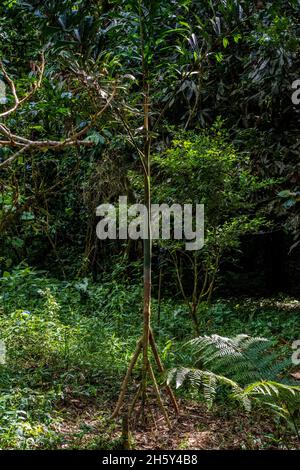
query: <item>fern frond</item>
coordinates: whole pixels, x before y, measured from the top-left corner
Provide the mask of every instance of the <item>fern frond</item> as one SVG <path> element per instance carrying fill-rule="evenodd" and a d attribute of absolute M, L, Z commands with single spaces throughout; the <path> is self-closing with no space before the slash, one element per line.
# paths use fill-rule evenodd
<path fill-rule="evenodd" d="M 247 397 L 247 399 L 259 401 L 260 404 L 270 409 L 274 413 L 287 420 L 290 421 L 295 411 L 300 411 L 300 387 L 288 385 L 271 381 L 264 381 L 262 382 L 256 382 L 248 386 L 241 392 L 237 392 L 235 399 L 242 399 Z"/>
<path fill-rule="evenodd" d="M 217 394 L 218 388 L 222 385 L 230 388 L 232 396 L 241 402 L 246 410 L 250 410 L 250 399 L 242 394 L 243 390 L 237 383 L 227 377 L 216 374 L 210 371 L 206 371 L 198 369 L 180 367 L 182 368 L 174 369 L 168 372 L 167 383 L 169 384 L 175 380 L 176 388 L 180 387 L 184 384 L 189 385 L 195 388 L 203 388 L 203 394 L 206 401 L 210 408 L 215 400 Z"/>
<path fill-rule="evenodd" d="M 249 385 L 242 391 L 243 395 L 257 397 L 262 396 L 275 398 L 281 401 L 285 401 L 290 403 L 298 400 L 300 405 L 300 386 L 293 386 L 275 382 L 273 381 L 263 381 L 261 382 L 257 382 Z"/>
<path fill-rule="evenodd" d="M 270 351 L 272 344 L 267 338 L 253 337 L 243 334 L 230 338 L 217 335 L 199 337 L 189 342 L 193 349 L 193 354 L 196 358 L 195 365 L 203 369 L 210 370 L 219 375 L 229 377 L 236 382 L 243 386 L 257 381 L 272 380 L 279 380 L 280 376 L 290 363 L 285 360 L 279 360 L 278 354 Z"/>
<path fill-rule="evenodd" d="M 192 345 L 196 365 L 200 364 L 206 369 L 194 368 L 184 368 L 174 369 L 169 373 L 168 382 L 175 380 L 177 388 L 185 383 L 194 387 L 202 387 L 204 398 L 210 407 L 216 398 L 218 390 L 225 387 L 230 389 L 229 398 L 239 401 L 246 411 L 250 412 L 252 402 L 256 402 L 285 419 L 293 426 L 298 436 L 298 431 L 294 414 L 300 410 L 300 387 L 283 382 L 280 375 L 290 365 L 289 361 L 279 359 L 277 354 L 270 351 L 271 342 L 264 338 L 252 337 L 245 335 L 239 335 L 234 338 L 228 338 L 215 335 L 196 338 L 188 343 Z"/>

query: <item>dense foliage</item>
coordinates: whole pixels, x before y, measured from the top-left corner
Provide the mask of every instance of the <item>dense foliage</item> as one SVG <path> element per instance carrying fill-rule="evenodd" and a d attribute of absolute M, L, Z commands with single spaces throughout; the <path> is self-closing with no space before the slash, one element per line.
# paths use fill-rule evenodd
<path fill-rule="evenodd" d="M 0 365 L 0 448 L 118 448 L 125 445 L 109 415 L 141 329 L 142 295 L 141 276 L 143 247 L 139 240 L 98 240 L 96 208 L 100 203 L 116 203 L 120 195 L 126 195 L 130 203 L 143 203 L 145 178 L 143 170 L 146 143 L 151 141 L 152 201 L 158 204 L 205 204 L 205 246 L 198 252 L 186 252 L 182 240 L 158 240 L 153 244 L 153 327 L 168 374 L 159 374 L 159 386 L 177 381 L 177 395 L 183 404 L 193 401 L 203 406 L 206 398 L 213 412 L 234 415 L 235 399 L 245 406 L 239 413 L 258 423 L 268 416 L 271 428 L 267 439 L 258 442 L 252 434 L 239 445 L 247 448 L 296 447 L 299 436 L 299 373 L 291 362 L 292 342 L 299 339 L 299 304 L 292 296 L 299 296 L 300 220 L 299 106 L 292 101 L 293 83 L 299 79 L 299 51 L 300 45 L 299 2 L 295 0 L 256 1 L 138 0 L 50 0 L 3 0 L 0 6 L 0 338 L 6 345 L 6 362 Z M 75 430 L 73 407 L 90 408 L 96 421 Z M 134 371 L 130 393 L 138 389 L 139 370 Z M 30 140 L 27 151 L 17 152 Z M 45 62 L 41 83 L 36 85 Z M 266 408 L 276 412 L 270 419 Z M 75 135 L 72 145 L 63 145 Z M 145 117 L 149 97 L 150 113 Z"/>

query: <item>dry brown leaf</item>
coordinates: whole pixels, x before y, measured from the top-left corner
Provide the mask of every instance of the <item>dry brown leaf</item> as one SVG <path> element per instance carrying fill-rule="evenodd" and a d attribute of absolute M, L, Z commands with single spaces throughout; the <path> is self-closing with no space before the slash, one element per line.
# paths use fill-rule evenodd
<path fill-rule="evenodd" d="M 296 380 L 300 380 L 300 371 L 296 371 L 296 372 L 289 374 Z"/>

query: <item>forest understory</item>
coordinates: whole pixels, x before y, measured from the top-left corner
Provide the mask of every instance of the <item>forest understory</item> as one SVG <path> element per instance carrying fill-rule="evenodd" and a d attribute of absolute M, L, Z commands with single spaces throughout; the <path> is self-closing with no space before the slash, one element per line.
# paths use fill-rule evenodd
<path fill-rule="evenodd" d="M 9 367 L 1 368 L 1 408 L 0 435 L 1 447 L 5 449 L 124 449 L 122 418 L 112 420 L 111 416 L 126 368 L 138 340 L 142 310 L 141 289 L 138 285 L 125 285 L 114 283 L 88 284 L 83 295 L 81 282 L 65 282 L 48 278 L 42 273 L 23 268 L 2 279 L 1 286 L 2 307 L 0 321 L 2 335 L 9 346 Z M 220 386 L 213 404 L 209 407 L 202 390 L 195 386 L 181 386 L 176 391 L 180 412 L 177 417 L 166 395 L 164 400 L 171 422 L 171 430 L 167 426 L 150 386 L 145 423 L 132 419 L 130 430 L 132 434 L 132 449 L 299 449 L 299 442 L 292 423 L 283 417 L 270 414 L 259 402 L 248 412 Z M 284 357 L 289 365 L 280 377 L 296 382 L 300 379 L 299 366 L 292 365 L 290 339 L 298 327 L 300 302 L 282 295 L 272 299 L 221 299 L 203 308 L 200 318 L 201 335 L 216 334 L 227 337 L 233 337 L 242 332 L 252 337 L 263 336 L 270 339 L 270 347 L 282 361 Z M 181 302 L 162 299 L 160 325 L 157 329 L 157 300 L 153 299 L 154 324 L 162 359 L 167 370 L 194 363 L 185 339 L 193 334 L 187 306 Z M 138 384 L 139 367 L 126 395 L 128 400 L 135 394 Z M 160 377 L 161 385 L 164 386 L 164 377 Z M 124 334 L 130 327 L 131 335 Z"/>
<path fill-rule="evenodd" d="M 300 450 L 300 39 L 299 0 L 211 0 L 206 2 L 195 0 L 1 0 L 0 5 L 0 450 L 235 450 Z"/>

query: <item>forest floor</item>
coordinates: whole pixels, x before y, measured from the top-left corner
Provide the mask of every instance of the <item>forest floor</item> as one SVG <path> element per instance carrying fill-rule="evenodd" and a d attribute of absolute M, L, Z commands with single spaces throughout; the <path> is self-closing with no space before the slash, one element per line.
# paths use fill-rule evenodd
<path fill-rule="evenodd" d="M 231 409 L 230 412 L 218 409 L 210 410 L 203 403 L 187 400 L 180 400 L 180 414 L 176 417 L 173 412 L 169 410 L 172 428 L 168 428 L 159 410 L 153 406 L 149 415 L 149 424 L 136 426 L 132 434 L 133 448 L 137 450 L 235 450 L 239 449 L 250 450 L 277 449 L 300 449 L 300 441 L 294 436 L 286 436 L 282 427 L 274 427 L 274 421 L 267 413 L 257 412 L 250 416 L 244 413 L 239 409 Z M 56 433 L 61 436 L 61 449 L 120 449 L 122 429 L 120 421 L 116 423 L 110 422 L 108 414 L 91 402 L 85 402 L 71 399 L 64 413 L 64 419 L 56 428 Z"/>

